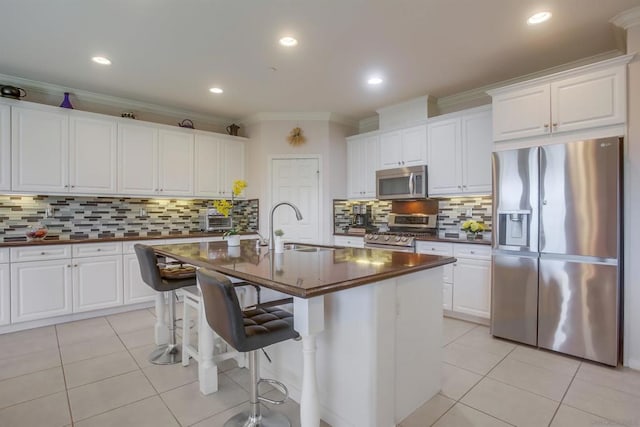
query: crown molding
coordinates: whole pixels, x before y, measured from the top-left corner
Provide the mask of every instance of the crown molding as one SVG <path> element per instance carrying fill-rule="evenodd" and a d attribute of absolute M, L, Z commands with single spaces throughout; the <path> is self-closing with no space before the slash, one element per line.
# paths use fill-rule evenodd
<path fill-rule="evenodd" d="M 634 26 L 640 25 L 640 6 L 638 6 L 625 11 L 612 18 L 609 22 L 618 27 L 627 30 Z"/>
<path fill-rule="evenodd" d="M 328 112 L 261 112 L 250 116 L 245 117 L 240 121 L 246 126 L 262 122 L 275 121 L 326 121 L 349 126 L 358 129 L 358 121 L 347 116 L 336 113 Z"/>
<path fill-rule="evenodd" d="M 234 119 L 222 117 L 217 117 L 210 114 L 196 112 L 189 110 L 150 103 L 86 91 L 49 83 L 8 75 L 0 74 L 0 79 L 10 82 L 23 88 L 29 92 L 38 93 L 47 96 L 51 96 L 60 97 L 62 93 L 69 92 L 80 101 L 118 108 L 124 110 L 134 110 L 142 112 L 153 113 L 170 117 L 188 117 L 192 120 L 195 120 L 218 126 L 225 126 Z"/>
<path fill-rule="evenodd" d="M 359 120 L 358 133 L 365 133 L 373 131 L 378 130 L 379 126 L 379 117 L 379 115 L 372 116 Z"/>

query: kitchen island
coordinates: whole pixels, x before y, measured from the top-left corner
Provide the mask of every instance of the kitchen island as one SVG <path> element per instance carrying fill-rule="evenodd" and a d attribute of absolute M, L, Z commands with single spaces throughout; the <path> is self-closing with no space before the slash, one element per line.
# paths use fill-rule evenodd
<path fill-rule="evenodd" d="M 268 348 L 273 365 L 261 364 L 264 372 L 288 385 L 292 397 L 300 402 L 302 427 L 318 426 L 320 416 L 333 426 L 392 426 L 405 418 L 439 391 L 441 378 L 442 266 L 454 262 L 455 258 L 372 249 L 338 248 L 307 245 L 294 245 L 280 254 L 270 253 L 267 248 L 257 247 L 254 240 L 246 240 L 238 247 L 228 247 L 225 242 L 155 246 L 156 253 L 197 266 L 214 270 L 233 278 L 250 281 L 270 289 L 293 296 L 294 327 L 302 337 L 301 342 L 287 341 Z M 201 390 L 206 393 L 217 371 L 211 355 L 213 336 L 209 329 L 201 327 L 200 372 Z"/>

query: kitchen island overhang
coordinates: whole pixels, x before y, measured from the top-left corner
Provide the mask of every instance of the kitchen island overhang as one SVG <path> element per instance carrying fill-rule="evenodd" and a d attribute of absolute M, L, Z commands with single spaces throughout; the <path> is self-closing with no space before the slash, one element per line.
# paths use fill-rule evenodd
<path fill-rule="evenodd" d="M 241 247 L 228 247 L 225 242 L 155 246 L 156 253 L 187 263 L 217 271 L 230 277 L 253 282 L 270 289 L 294 296 L 294 327 L 302 337 L 302 342 L 289 341 L 272 346 L 268 351 L 272 353 L 273 365 L 262 364 L 265 372 L 286 384 L 295 400 L 300 402 L 302 427 L 318 426 L 320 416 L 334 426 L 389 426 L 398 423 L 439 391 L 441 382 L 442 266 L 454 262 L 454 258 L 371 249 L 333 248 L 309 245 L 299 245 L 280 254 L 256 246 L 256 241 L 242 241 Z M 214 337 L 204 322 L 201 326 L 200 388 L 204 394 L 217 390 L 211 388 L 211 375 L 217 375 L 217 369 L 211 358 L 206 356 Z"/>

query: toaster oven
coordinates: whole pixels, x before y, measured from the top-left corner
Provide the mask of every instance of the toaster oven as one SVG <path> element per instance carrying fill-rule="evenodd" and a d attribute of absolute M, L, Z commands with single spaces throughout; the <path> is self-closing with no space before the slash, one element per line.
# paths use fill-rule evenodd
<path fill-rule="evenodd" d="M 233 226 L 232 216 L 225 216 L 220 213 L 214 208 L 208 208 L 200 210 L 200 229 L 203 231 L 223 231 L 231 229 Z"/>

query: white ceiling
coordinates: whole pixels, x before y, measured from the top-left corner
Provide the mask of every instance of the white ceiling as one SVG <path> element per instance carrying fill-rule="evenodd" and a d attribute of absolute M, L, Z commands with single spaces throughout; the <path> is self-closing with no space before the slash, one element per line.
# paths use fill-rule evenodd
<path fill-rule="evenodd" d="M 615 49 L 614 30 L 608 19 L 639 4 L 640 0 L 181 0 L 3 0 L 0 30 L 0 73 L 95 92 L 225 117 L 243 117 L 259 112 L 334 112 L 358 119 L 372 115 L 378 108 L 426 94 L 443 97 Z M 525 25 L 526 17 L 543 8 L 553 12 L 553 20 L 535 27 Z M 383 74 L 387 82 L 374 89 L 363 83 L 373 70 Z M 300 40 L 297 48 L 287 49 L 278 44 L 278 39 L 288 33 Z M 109 68 L 90 63 L 91 56 L 106 55 L 114 62 Z M 217 85 L 225 89 L 222 95 L 212 95 L 207 88 Z"/>

